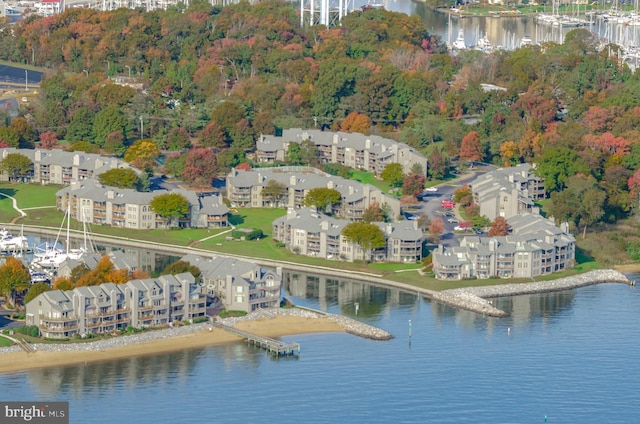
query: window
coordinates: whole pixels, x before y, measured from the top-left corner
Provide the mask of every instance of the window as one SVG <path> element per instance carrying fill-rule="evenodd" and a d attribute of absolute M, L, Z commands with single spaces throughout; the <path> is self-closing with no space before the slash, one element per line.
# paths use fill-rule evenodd
<path fill-rule="evenodd" d="M 238 293 L 242 293 L 243 291 L 243 287 L 239 286 L 236 287 L 236 292 Z"/>
<path fill-rule="evenodd" d="M 243 296 L 236 296 L 236 302 L 238 303 L 242 303 L 243 301 Z"/>

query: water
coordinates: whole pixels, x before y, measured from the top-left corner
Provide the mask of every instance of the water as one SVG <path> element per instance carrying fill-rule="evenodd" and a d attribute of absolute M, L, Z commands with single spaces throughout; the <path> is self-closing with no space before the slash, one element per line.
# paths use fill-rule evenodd
<path fill-rule="evenodd" d="M 275 359 L 261 351 L 241 343 L 138 358 L 1 375 L 2 400 L 70 400 L 71 423 L 134 422 L 138 423 L 249 422 L 317 423 L 338 422 L 351 423 L 426 422 L 449 423 L 542 423 L 546 415 L 552 423 L 634 423 L 640 415 L 637 395 L 640 366 L 637 353 L 640 312 L 640 290 L 621 285 L 600 285 L 560 293 L 500 299 L 497 305 L 513 313 L 508 319 L 490 319 L 431 303 L 412 294 L 362 284 L 300 275 L 287 275 L 287 296 L 297 303 L 355 316 L 354 302 L 360 303 L 358 318 L 392 332 L 397 337 L 389 342 L 376 342 L 345 334 L 318 334 L 290 336 L 282 339 L 302 343 L 300 357 Z M 413 334 L 409 338 L 409 319 Z"/>

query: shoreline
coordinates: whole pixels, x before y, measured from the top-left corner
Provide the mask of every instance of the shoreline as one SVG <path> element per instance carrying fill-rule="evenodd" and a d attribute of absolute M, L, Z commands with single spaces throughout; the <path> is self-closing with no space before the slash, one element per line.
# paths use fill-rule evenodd
<path fill-rule="evenodd" d="M 123 359 L 131 357 L 151 355 L 242 342 L 241 338 L 209 323 L 202 323 L 180 327 L 152 330 L 127 336 L 116 337 L 93 342 L 60 344 L 30 344 L 36 351 L 28 353 L 15 346 L 0 348 L 0 374 L 20 372 L 43 368 L 66 366 Z M 223 324 L 266 337 L 275 338 L 300 334 L 333 333 L 346 333 L 375 340 L 387 340 L 393 337 L 389 333 L 347 317 L 329 314 L 319 314 L 311 311 L 299 309 L 275 310 L 255 312 L 246 316 L 219 320 Z"/>

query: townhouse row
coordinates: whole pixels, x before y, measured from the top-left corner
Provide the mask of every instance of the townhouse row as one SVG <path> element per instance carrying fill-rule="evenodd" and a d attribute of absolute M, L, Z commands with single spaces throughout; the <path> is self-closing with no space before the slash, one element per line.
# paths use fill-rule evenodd
<path fill-rule="evenodd" d="M 149 192 L 141 192 L 131 189 L 121 189 L 102 185 L 98 181 L 92 179 L 73 182 L 56 193 L 56 205 L 59 211 L 69 211 L 72 218 L 82 222 L 134 229 L 153 229 L 167 226 L 185 228 L 191 227 L 198 228 L 219 228 L 228 226 L 229 211 L 219 196 L 213 195 L 202 196 L 192 191 L 181 189 L 177 189 L 170 191 L 185 197 L 189 204 L 189 212 L 187 216 L 173 219 L 167 224 L 166 220 L 155 213 L 150 204 L 155 197 L 169 192 L 165 190 L 156 190 Z"/>
<path fill-rule="evenodd" d="M 363 259 L 363 251 L 357 244 L 348 240 L 342 235 L 342 231 L 349 221 L 335 219 L 319 213 L 314 208 L 303 208 L 299 209 L 289 208 L 286 216 L 276 219 L 273 223 L 273 238 L 295 253 L 300 255 L 352 262 Z M 418 227 L 416 221 L 400 221 L 396 223 L 389 223 L 379 222 L 374 224 L 378 226 L 384 234 L 386 241 L 386 246 L 372 251 L 367 259 L 374 261 L 407 262 L 414 263 L 422 259 L 423 233 Z"/>
<path fill-rule="evenodd" d="M 0 160 L 4 159 L 10 154 L 20 154 L 30 159 L 33 164 L 33 170 L 15 177 L 21 182 L 31 182 L 43 184 L 51 184 L 68 185 L 75 181 L 80 181 L 92 178 L 96 178 L 101 174 L 109 170 L 122 168 L 131 169 L 140 174 L 140 171 L 123 161 L 116 158 L 81 152 L 69 152 L 57 149 L 49 150 L 42 150 L 7 148 L 1 148 L 0 153 Z M 12 176 L 0 171 L 0 181 L 8 181 Z"/>
<path fill-rule="evenodd" d="M 105 283 L 98 286 L 78 287 L 68 291 L 54 290 L 40 294 L 26 305 L 26 324 L 38 327 L 43 338 L 62 339 L 91 334 L 106 334 L 125 329 L 130 326 L 137 328 L 165 326 L 171 323 L 205 317 L 207 298 L 191 274 L 184 273 L 175 275 L 164 275 L 157 278 L 130 281 L 120 285 Z"/>
<path fill-rule="evenodd" d="M 341 194 L 340 203 L 334 206 L 333 213 L 349 221 L 360 221 L 366 209 L 375 203 L 381 206 L 386 204 L 390 214 L 390 219 L 395 220 L 400 216 L 400 200 L 393 197 L 370 185 L 327 174 L 317 169 L 309 167 L 282 167 L 278 168 L 263 168 L 252 170 L 242 170 L 234 169 L 228 174 L 226 179 L 227 197 L 232 207 L 282 207 L 298 209 L 304 207 L 304 199 L 310 190 L 323 187 L 336 190 Z M 273 185 L 281 187 L 280 191 L 274 192 Z"/>
<path fill-rule="evenodd" d="M 337 163 L 355 169 L 362 169 L 379 176 L 388 164 L 395 163 L 402 165 L 405 174 L 411 173 L 414 165 L 419 165 L 426 176 L 428 163 L 427 158 L 417 151 L 404 143 L 374 135 L 369 136 L 359 133 L 332 132 L 310 129 L 294 128 L 283 130 L 281 135 L 261 135 L 256 144 L 256 155 L 259 163 L 271 164 L 285 161 L 288 150 L 291 143 L 301 144 L 305 141 L 311 141 L 316 147 L 320 161 L 326 163 Z"/>
<path fill-rule="evenodd" d="M 180 259 L 197 267 L 202 272 L 198 279 L 189 273 L 162 276 L 155 278 L 133 280 L 123 284 L 105 283 L 97 286 L 79 287 L 67 291 L 53 290 L 40 294 L 26 305 L 26 324 L 38 326 L 42 337 L 61 339 L 90 334 L 105 334 L 125 329 L 130 326 L 137 328 L 165 326 L 174 322 L 187 321 L 207 316 L 207 308 L 222 304 L 225 309 L 250 312 L 260 308 L 278 307 L 281 301 L 282 269 L 267 269 L 253 263 L 232 258 L 215 257 L 207 258 L 189 254 Z"/>

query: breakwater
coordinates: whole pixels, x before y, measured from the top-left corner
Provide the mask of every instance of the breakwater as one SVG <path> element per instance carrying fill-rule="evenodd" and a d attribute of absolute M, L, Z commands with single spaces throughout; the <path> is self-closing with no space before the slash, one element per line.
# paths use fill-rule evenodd
<path fill-rule="evenodd" d="M 491 301 L 487 300 L 492 298 L 552 292 L 573 289 L 601 283 L 618 283 L 634 285 L 633 281 L 629 280 L 624 274 L 615 270 L 593 270 L 586 273 L 554 280 L 517 284 L 510 284 L 489 286 L 452 289 L 434 293 L 432 299 L 442 303 L 492 317 L 504 317 L 508 315 L 506 312 L 494 307 Z"/>
<path fill-rule="evenodd" d="M 264 318 L 268 319 L 277 316 L 294 316 L 308 318 L 327 318 L 332 320 L 344 328 L 345 332 L 361 337 L 379 341 L 389 340 L 393 338 L 391 334 L 383 330 L 354 319 L 341 315 L 337 315 L 302 307 L 286 309 L 279 308 L 260 309 L 241 317 L 226 318 L 222 319 L 219 318 L 215 321 L 231 327 L 233 327 L 239 322 Z"/>

